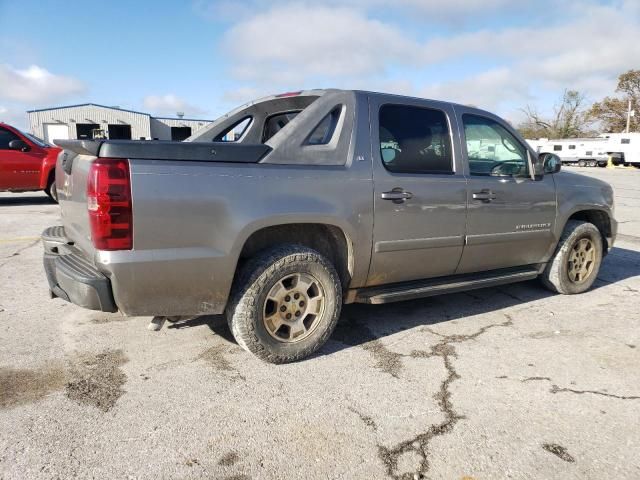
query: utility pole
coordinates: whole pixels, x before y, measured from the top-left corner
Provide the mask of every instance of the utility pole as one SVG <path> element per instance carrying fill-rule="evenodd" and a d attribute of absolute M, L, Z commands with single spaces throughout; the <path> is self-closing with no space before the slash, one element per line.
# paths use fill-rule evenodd
<path fill-rule="evenodd" d="M 629 133 L 630 129 L 630 120 L 632 116 L 635 116 L 635 111 L 632 111 L 632 101 L 630 97 L 628 100 L 628 108 L 627 115 L 626 128 L 625 133 Z"/>

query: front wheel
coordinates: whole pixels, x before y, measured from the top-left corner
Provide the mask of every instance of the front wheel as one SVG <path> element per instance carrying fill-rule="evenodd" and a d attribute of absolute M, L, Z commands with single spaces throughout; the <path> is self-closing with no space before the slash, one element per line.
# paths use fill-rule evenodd
<path fill-rule="evenodd" d="M 585 221 L 569 220 L 566 225 L 553 257 L 548 263 L 541 277 L 543 284 L 550 290 L 563 294 L 575 294 L 587 291 L 595 281 L 601 264 L 603 253 L 603 244 L 601 234 L 595 225 Z"/>
<path fill-rule="evenodd" d="M 333 265 L 324 256 L 312 249 L 299 245 L 283 245 L 263 252 L 250 260 L 241 270 L 236 280 L 226 313 L 229 326 L 238 344 L 263 360 L 272 363 L 287 363 L 306 358 L 323 346 L 335 328 L 340 314 L 342 303 L 342 289 L 340 280 Z"/>
<path fill-rule="evenodd" d="M 46 188 L 45 189 L 45 193 L 56 203 L 58 203 L 58 198 L 57 189 L 55 181 L 55 177 L 49 181 L 49 182 Z"/>

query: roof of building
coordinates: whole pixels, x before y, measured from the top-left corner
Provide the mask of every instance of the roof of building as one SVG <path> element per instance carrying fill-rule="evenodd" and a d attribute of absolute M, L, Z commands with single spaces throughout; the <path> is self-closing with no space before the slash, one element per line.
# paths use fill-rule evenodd
<path fill-rule="evenodd" d="M 125 109 L 119 107 L 113 106 L 108 106 L 99 104 L 91 103 L 83 103 L 85 104 L 63 105 L 65 106 L 52 107 L 40 109 L 29 110 L 25 113 L 33 113 L 38 112 L 73 108 L 91 106 L 126 112 L 131 113 L 143 115 L 162 120 L 177 120 L 192 121 L 213 122 L 213 120 L 205 119 L 182 118 L 176 117 L 159 117 L 153 116 L 148 113 L 137 111 Z"/>
<path fill-rule="evenodd" d="M 139 114 L 147 116 L 150 116 L 150 114 L 142 112 L 124 109 L 117 107 L 112 106 L 108 106 L 92 103 L 87 103 L 83 104 L 68 105 L 41 109 L 28 110 L 27 113 L 31 113 L 45 111 L 65 109 L 81 107 L 92 106 L 121 111 L 131 113 Z"/>
<path fill-rule="evenodd" d="M 187 121 L 208 122 L 212 122 L 215 120 L 207 119 L 198 119 L 190 118 L 170 117 L 162 117 L 152 116 L 152 118 L 162 120 L 175 120 L 180 121 L 182 120 Z"/>

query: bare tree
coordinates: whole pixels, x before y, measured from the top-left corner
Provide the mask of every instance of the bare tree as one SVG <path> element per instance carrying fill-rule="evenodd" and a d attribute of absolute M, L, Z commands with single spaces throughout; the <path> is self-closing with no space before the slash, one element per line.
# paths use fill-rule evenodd
<path fill-rule="evenodd" d="M 560 100 L 554 108 L 553 115 L 549 118 L 540 115 L 536 108 L 529 105 L 522 110 L 526 117 L 526 119 L 518 128 L 525 138 L 539 138 L 543 137 L 552 138 L 568 138 L 589 134 L 590 117 L 587 114 L 585 106 L 585 95 L 580 92 L 573 90 L 565 90 Z"/>

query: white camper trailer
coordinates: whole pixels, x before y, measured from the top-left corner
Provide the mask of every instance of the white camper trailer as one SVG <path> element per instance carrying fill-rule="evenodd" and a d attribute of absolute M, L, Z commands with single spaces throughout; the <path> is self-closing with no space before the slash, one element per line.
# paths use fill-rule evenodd
<path fill-rule="evenodd" d="M 640 166 L 640 133 L 608 133 L 606 134 L 601 134 L 600 138 L 605 139 L 607 152 L 612 158 L 612 162 L 616 165 L 629 165 Z"/>
<path fill-rule="evenodd" d="M 564 139 L 552 140 L 544 138 L 536 140 L 526 140 L 530 145 L 540 153 L 551 153 L 555 154 L 561 158 L 563 164 L 576 165 L 583 167 L 588 166 L 592 167 L 599 166 L 603 167 L 607 165 L 608 157 L 607 149 L 608 139 L 600 138 L 584 138 Z"/>

